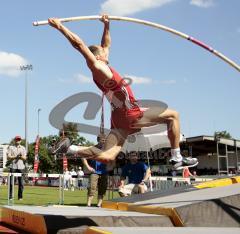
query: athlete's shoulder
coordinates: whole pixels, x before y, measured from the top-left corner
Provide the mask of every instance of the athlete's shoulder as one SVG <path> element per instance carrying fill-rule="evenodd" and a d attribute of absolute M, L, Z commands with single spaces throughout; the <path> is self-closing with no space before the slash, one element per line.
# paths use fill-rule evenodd
<path fill-rule="evenodd" d="M 89 67 L 91 70 L 93 74 L 93 75 L 97 75 L 100 74 L 106 76 L 108 78 L 112 78 L 113 73 L 112 72 L 108 65 L 98 61 L 97 61 L 90 67 Z"/>

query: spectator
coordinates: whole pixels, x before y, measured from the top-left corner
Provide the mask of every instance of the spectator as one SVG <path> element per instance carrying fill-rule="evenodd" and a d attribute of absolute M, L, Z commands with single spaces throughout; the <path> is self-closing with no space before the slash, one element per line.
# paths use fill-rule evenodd
<path fill-rule="evenodd" d="M 193 169 L 192 175 L 195 179 L 197 176 L 197 172 L 194 170 Z"/>
<path fill-rule="evenodd" d="M 24 163 L 27 158 L 26 151 L 25 147 L 21 145 L 21 136 L 16 136 L 14 140 L 14 145 L 9 146 L 7 153 L 7 158 L 11 161 L 10 168 L 10 172 L 13 173 L 23 173 L 24 168 L 25 170 L 25 165 Z M 19 176 L 21 177 L 18 177 L 18 200 L 22 200 L 23 198 L 23 192 L 24 188 L 23 181 L 23 176 Z M 12 178 L 10 178 L 10 190 L 9 199 L 11 199 L 13 198 L 12 189 L 13 185 L 12 184 Z"/>
<path fill-rule="evenodd" d="M 2 181 L 2 185 L 6 185 L 7 183 L 7 178 L 5 177 L 3 177 Z"/>
<path fill-rule="evenodd" d="M 77 174 L 75 170 L 74 169 L 73 167 L 70 172 L 69 172 L 71 176 L 70 179 L 70 183 L 71 191 L 74 191 L 75 187 Z"/>
<path fill-rule="evenodd" d="M 97 190 L 98 192 L 98 202 L 96 206 L 101 207 L 104 195 L 105 195 L 107 188 L 108 180 L 108 176 L 107 165 L 98 161 L 94 160 L 90 160 L 82 159 L 83 163 L 91 174 L 90 175 L 89 180 L 88 193 L 87 206 L 91 206 L 92 200 Z M 106 138 L 104 134 L 100 134 L 97 138 L 98 143 L 95 147 L 102 149 L 104 145 L 105 141 Z"/>
<path fill-rule="evenodd" d="M 80 168 L 79 166 L 79 170 L 77 172 L 78 188 L 80 190 L 84 189 L 83 188 L 83 179 L 84 173 L 81 166 Z"/>
<path fill-rule="evenodd" d="M 120 196 L 127 196 L 131 195 L 135 193 L 144 193 L 148 190 L 146 184 L 151 174 L 150 168 L 148 168 L 146 164 L 138 161 L 138 155 L 136 151 L 132 151 L 131 153 L 130 151 L 129 158 L 130 162 L 125 165 L 122 169 L 122 172 L 120 180 L 119 192 Z M 128 178 L 128 184 L 125 185 L 125 179 Z"/>
<path fill-rule="evenodd" d="M 64 184 L 64 190 L 68 190 L 70 187 L 70 180 L 71 176 L 70 173 L 67 168 L 64 170 L 63 176 Z"/>
<path fill-rule="evenodd" d="M 177 174 L 176 170 L 172 170 L 171 173 L 174 178 Z"/>
<path fill-rule="evenodd" d="M 191 172 L 190 172 L 188 167 L 184 167 L 182 173 L 182 177 L 185 178 L 190 178 L 188 177 L 193 176 Z M 185 181 L 186 184 L 190 185 L 191 184 L 190 180 Z"/>

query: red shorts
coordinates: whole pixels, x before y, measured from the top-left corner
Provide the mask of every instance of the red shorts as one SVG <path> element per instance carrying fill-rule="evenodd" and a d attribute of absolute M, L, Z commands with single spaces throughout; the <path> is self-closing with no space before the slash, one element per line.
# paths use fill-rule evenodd
<path fill-rule="evenodd" d="M 143 111 L 141 111 L 139 107 L 135 107 L 133 108 L 128 110 L 124 109 L 116 109 L 112 112 L 111 117 L 111 129 L 124 129 L 129 131 L 136 131 L 136 129 L 134 130 L 132 127 L 132 126 L 135 122 L 143 117 Z"/>

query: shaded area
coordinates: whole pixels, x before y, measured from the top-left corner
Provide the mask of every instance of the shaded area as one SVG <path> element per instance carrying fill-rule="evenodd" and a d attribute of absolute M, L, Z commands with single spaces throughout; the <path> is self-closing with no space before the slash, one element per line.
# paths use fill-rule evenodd
<path fill-rule="evenodd" d="M 229 197 L 222 199 L 217 199 L 212 202 L 214 202 L 220 207 L 233 219 L 239 224 L 239 228 L 240 226 L 240 194 L 235 196 L 231 197 L 227 198 Z M 230 204 L 233 203 L 233 205 Z"/>
<path fill-rule="evenodd" d="M 143 226 L 148 227 L 154 226 L 159 227 L 171 227 L 173 226 L 170 220 L 167 216 L 143 216 L 145 215 L 139 216 L 112 216 L 109 210 L 107 216 L 94 216 L 94 211 L 91 216 L 87 217 L 81 216 L 83 217 L 74 217 L 55 215 L 44 215 L 45 222 L 49 233 L 56 233 L 60 230 L 72 228 L 77 228 L 84 231 L 87 226 L 92 226 L 115 227 L 139 227 Z"/>
<path fill-rule="evenodd" d="M 175 188 L 165 192 L 158 192 L 160 191 L 133 196 L 129 198 L 124 198 L 114 199 L 113 201 L 117 202 L 130 203 L 128 209 L 133 210 L 138 210 L 143 207 L 149 213 L 158 213 L 165 214 L 169 213 L 171 209 L 175 210 L 179 216 L 184 226 L 191 227 L 240 227 L 240 183 L 235 183 L 228 186 L 202 189 L 190 188 Z"/>
<path fill-rule="evenodd" d="M 180 206 L 176 208 L 176 210 L 180 216 L 183 221 L 185 226 L 192 227 L 240 227 L 240 193 L 238 194 L 221 198 L 203 201 L 184 206 Z"/>
<path fill-rule="evenodd" d="M 97 223 L 92 220 L 92 219 L 84 217 L 68 217 L 57 215 L 44 215 L 44 218 L 48 232 L 49 233 L 57 233 L 59 230 L 68 228 L 79 227 L 83 226 L 81 227 L 84 229 L 88 226 L 98 226 Z"/>
<path fill-rule="evenodd" d="M 21 231 L 23 230 L 18 229 L 7 224 L 2 222 L 0 222 L 0 233 L 9 234 L 27 234 L 27 232 L 25 231 Z"/>

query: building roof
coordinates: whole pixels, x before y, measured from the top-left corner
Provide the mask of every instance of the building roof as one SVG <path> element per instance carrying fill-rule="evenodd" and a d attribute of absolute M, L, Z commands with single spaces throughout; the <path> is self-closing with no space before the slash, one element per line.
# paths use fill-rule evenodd
<path fill-rule="evenodd" d="M 216 145 L 217 143 L 217 142 L 222 145 L 227 145 L 229 151 L 235 151 L 237 147 L 238 151 L 240 148 L 240 140 L 232 139 L 220 138 L 216 139 L 214 136 L 210 136 L 202 135 L 203 136 L 199 136 L 186 138 L 185 144 L 192 146 L 195 151 L 199 151 L 199 153 L 215 153 L 217 149 Z"/>

